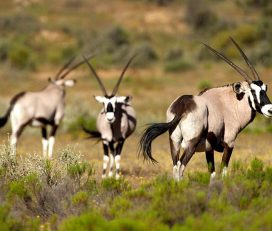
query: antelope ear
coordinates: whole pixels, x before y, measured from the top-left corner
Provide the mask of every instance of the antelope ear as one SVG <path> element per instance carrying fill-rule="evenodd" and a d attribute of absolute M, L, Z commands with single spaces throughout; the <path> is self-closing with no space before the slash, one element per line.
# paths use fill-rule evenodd
<path fill-rule="evenodd" d="M 242 94 L 240 93 L 244 92 L 242 88 L 242 86 L 240 82 L 237 82 L 233 84 L 233 91 L 237 94 Z"/>
<path fill-rule="evenodd" d="M 103 103 L 104 101 L 104 97 L 102 96 L 94 96 L 94 97 L 99 103 Z"/>
<path fill-rule="evenodd" d="M 121 96 L 117 97 L 117 102 L 120 103 L 127 103 L 131 101 L 132 100 L 132 96 Z"/>
<path fill-rule="evenodd" d="M 74 86 L 76 82 L 75 80 L 65 80 L 64 83 L 65 86 L 70 87 Z"/>

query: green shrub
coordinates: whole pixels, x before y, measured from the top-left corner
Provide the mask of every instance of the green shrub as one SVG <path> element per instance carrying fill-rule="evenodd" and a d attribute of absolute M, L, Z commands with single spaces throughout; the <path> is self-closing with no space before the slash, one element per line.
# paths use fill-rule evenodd
<path fill-rule="evenodd" d="M 29 68 L 31 69 L 35 69 L 35 61 L 33 55 L 33 51 L 28 47 L 22 44 L 18 43 L 15 43 L 10 46 L 8 54 L 8 59 L 11 65 L 16 68 L 21 69 Z"/>
<path fill-rule="evenodd" d="M 206 89 L 208 89 L 212 87 L 212 83 L 208 80 L 201 80 L 198 84 L 198 90 L 202 91 Z"/>
<path fill-rule="evenodd" d="M 259 159 L 256 158 L 252 160 L 250 164 L 250 168 L 248 170 L 247 174 L 249 178 L 257 179 L 259 180 L 263 180 L 264 174 L 265 174 L 264 171 L 264 166 L 263 162 Z"/>
<path fill-rule="evenodd" d="M 11 200 L 12 199 L 15 197 L 19 197 L 20 199 L 24 199 L 24 200 L 28 198 L 29 197 L 29 193 L 25 185 L 25 182 L 23 180 L 13 181 L 9 184 L 8 196 Z"/>
<path fill-rule="evenodd" d="M 194 68 L 194 65 L 190 62 L 182 58 L 177 60 L 167 62 L 165 65 L 164 70 L 167 72 L 184 72 L 190 70 Z"/>
<path fill-rule="evenodd" d="M 2 32 L 6 32 L 13 33 L 15 32 L 19 34 L 31 34 L 39 30 L 40 26 L 39 20 L 34 16 L 24 11 L 17 11 L 17 13 L 4 16 L 0 16 L 0 29 Z"/>
<path fill-rule="evenodd" d="M 132 207 L 132 202 L 128 199 L 124 197 L 117 197 L 113 202 L 110 209 L 110 214 L 115 217 L 117 217 L 121 215 L 128 214 L 128 210 Z"/>
<path fill-rule="evenodd" d="M 114 178 L 107 178 L 103 180 L 102 180 L 101 184 L 104 189 L 108 191 L 112 191 L 118 193 L 120 193 L 126 191 L 130 189 L 130 187 L 129 183 L 122 178 L 118 180 L 117 180 Z"/>
<path fill-rule="evenodd" d="M 89 195 L 88 194 L 86 191 L 81 191 L 77 192 L 74 196 L 73 194 L 72 201 L 73 205 L 80 206 L 78 205 L 82 205 L 87 206 L 88 200 Z"/>
<path fill-rule="evenodd" d="M 207 1 L 200 1 L 202 2 L 195 0 L 188 0 L 190 1 L 186 1 L 186 21 L 196 30 L 201 30 L 203 31 L 215 24 L 216 24 L 218 19 L 215 13 L 208 8 L 208 6 Z"/>
<path fill-rule="evenodd" d="M 155 50 L 152 45 L 148 42 L 147 41 L 135 45 L 132 50 L 132 54 L 138 54 L 138 55 L 134 61 L 133 60 L 132 66 L 137 67 L 146 67 L 158 59 L 158 56 Z"/>
<path fill-rule="evenodd" d="M 182 49 L 178 48 L 170 48 L 167 52 L 165 60 L 168 61 L 174 61 L 179 59 L 183 57 L 183 55 L 184 51 Z"/>
<path fill-rule="evenodd" d="M 211 174 L 207 173 L 196 172 L 192 174 L 189 174 L 189 178 L 190 182 L 198 182 L 196 183 L 201 184 L 208 185 L 210 181 L 210 175 Z"/>
<path fill-rule="evenodd" d="M 82 126 L 83 126 L 89 130 L 96 130 L 96 117 L 92 116 L 87 116 L 84 114 L 79 116 L 78 116 L 68 123 L 67 127 L 67 131 L 73 134 L 76 134 L 77 132 L 82 130 Z"/>
<path fill-rule="evenodd" d="M 59 230 L 60 231 L 76 231 L 74 230 L 80 231 L 89 230 L 96 231 L 109 230 L 110 228 L 109 224 L 105 221 L 105 219 L 100 216 L 100 215 L 92 213 L 86 213 L 88 214 L 83 214 L 77 217 L 71 217 L 67 219 L 60 225 Z"/>
<path fill-rule="evenodd" d="M 214 47 L 218 49 L 222 49 L 225 48 L 229 46 L 233 46 L 232 43 L 229 38 L 231 35 L 238 43 L 251 44 L 259 39 L 260 35 L 256 26 L 251 24 L 242 24 L 232 30 L 225 30 L 220 32 L 216 34 L 212 40 L 211 44 L 213 44 L 213 48 Z"/>

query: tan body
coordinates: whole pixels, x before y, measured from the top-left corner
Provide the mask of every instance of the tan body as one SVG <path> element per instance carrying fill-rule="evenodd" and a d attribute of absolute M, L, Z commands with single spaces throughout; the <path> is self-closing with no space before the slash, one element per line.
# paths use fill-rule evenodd
<path fill-rule="evenodd" d="M 206 91 L 202 94 L 198 96 L 194 96 L 193 99 L 197 106 L 194 110 L 184 113 L 178 125 L 171 135 L 171 139 L 178 141 L 183 140 L 181 145 L 184 149 L 189 145 L 190 141 L 196 137 L 202 138 L 200 142 L 195 149 L 200 152 L 205 151 L 209 151 L 213 149 L 220 151 L 223 151 L 224 144 L 226 144 L 230 147 L 234 147 L 234 142 L 238 134 L 242 130 L 253 120 L 255 115 L 248 103 L 248 97 L 245 96 L 239 100 L 236 99 L 237 95 L 233 90 L 232 85 L 217 88 L 213 88 Z M 167 111 L 167 122 L 170 122 L 174 118 L 175 114 L 171 113 L 171 109 L 173 104 L 177 99 L 170 105 Z M 245 81 L 243 84 L 247 84 Z"/>
<path fill-rule="evenodd" d="M 5 125 L 10 116 L 11 122 L 12 132 L 10 141 L 13 155 L 17 154 L 16 153 L 16 148 L 18 140 L 24 129 L 27 126 L 41 127 L 42 135 L 42 139 L 43 153 L 44 157 L 48 157 L 51 158 L 53 153 L 53 147 L 54 145 L 56 132 L 59 125 L 64 116 L 65 100 L 65 86 L 73 86 L 75 82 L 74 80 L 69 80 L 59 79 L 54 81 L 50 81 L 46 87 L 40 91 L 34 92 L 24 92 L 20 93 L 14 97 L 11 101 L 8 109 L 6 113 L 0 120 L 0 127 Z M 51 127 L 51 131 L 48 138 L 47 135 L 47 128 L 49 125 Z"/>
<path fill-rule="evenodd" d="M 244 77 L 245 82 L 237 82 L 226 86 L 208 89 L 202 92 L 198 96 L 186 95 L 182 96 L 174 100 L 167 111 L 167 123 L 156 123 L 148 127 L 145 131 L 140 142 L 140 148 L 145 158 L 157 161 L 152 157 L 151 150 L 151 145 L 153 140 L 164 132 L 169 131 L 169 137 L 171 152 L 173 163 L 173 177 L 178 180 L 182 177 L 186 166 L 196 151 L 205 151 L 208 167 L 211 174 L 211 179 L 215 178 L 214 151 L 215 150 L 223 153 L 221 165 L 222 175 L 226 175 L 229 162 L 234 146 L 235 141 L 238 135 L 255 117 L 256 112 L 268 117 L 272 117 L 272 105 L 267 95 L 267 87 L 261 80 L 256 70 L 235 40 L 232 37 L 231 40 L 244 59 L 251 71 L 252 75 L 251 77 L 242 69 L 222 54 L 206 44 L 204 44 L 206 47 L 227 63 L 240 74 Z M 184 150 L 183 154 L 179 158 L 181 146 Z"/>

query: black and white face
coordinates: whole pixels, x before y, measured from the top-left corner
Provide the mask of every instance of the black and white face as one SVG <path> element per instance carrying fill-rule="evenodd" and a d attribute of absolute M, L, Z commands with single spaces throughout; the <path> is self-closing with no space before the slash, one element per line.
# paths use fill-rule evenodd
<path fill-rule="evenodd" d="M 272 105 L 270 100 L 267 95 L 267 85 L 265 85 L 262 81 L 258 80 L 259 81 L 254 81 L 249 85 L 250 87 L 249 97 L 251 105 L 253 109 L 267 117 L 272 117 Z"/>
<path fill-rule="evenodd" d="M 107 119 L 109 123 L 113 123 L 115 120 L 115 114 L 116 104 L 119 103 L 129 103 L 127 102 L 131 99 L 130 98 L 129 96 L 95 96 L 95 98 L 99 103 L 103 103 L 105 115 L 106 115 L 106 119 Z"/>

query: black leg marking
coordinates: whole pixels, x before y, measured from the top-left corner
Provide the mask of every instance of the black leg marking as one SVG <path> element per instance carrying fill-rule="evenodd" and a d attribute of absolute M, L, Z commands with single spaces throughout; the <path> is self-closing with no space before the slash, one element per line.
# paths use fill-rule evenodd
<path fill-rule="evenodd" d="M 47 139 L 47 131 L 46 127 L 42 127 L 41 130 L 42 134 L 42 138 Z"/>
<path fill-rule="evenodd" d="M 103 145 L 104 155 L 108 156 L 109 152 L 108 147 L 108 145 L 103 142 Z"/>
<path fill-rule="evenodd" d="M 109 144 L 109 148 L 111 153 L 109 154 L 111 154 L 110 157 L 110 169 L 109 169 L 111 173 L 113 170 L 114 159 L 113 159 L 115 155 L 115 152 L 114 143 L 112 140 Z"/>
<path fill-rule="evenodd" d="M 115 154 L 114 142 L 112 141 L 110 142 L 109 143 L 109 147 L 112 155 L 114 156 Z"/>
<path fill-rule="evenodd" d="M 116 152 L 115 155 L 121 155 L 122 149 L 123 149 L 124 141 L 123 139 L 119 141 L 116 148 Z"/>
<path fill-rule="evenodd" d="M 54 125 L 53 124 L 52 129 L 50 133 L 50 137 L 54 136 L 52 137 L 54 137 L 57 131 L 58 127 L 58 125 Z"/>
<path fill-rule="evenodd" d="M 224 144 L 224 153 L 222 158 L 221 167 L 221 171 L 224 167 L 228 167 L 229 161 L 230 160 L 233 149 L 234 148 L 230 148 L 227 144 Z"/>
<path fill-rule="evenodd" d="M 29 122 L 26 123 L 21 125 L 18 130 L 17 130 L 15 134 L 17 139 L 20 137 L 24 129 L 29 123 Z"/>
<path fill-rule="evenodd" d="M 214 150 L 210 150 L 212 151 L 208 151 L 204 152 L 206 153 L 206 158 L 208 166 L 208 170 L 211 174 L 212 173 L 215 171 L 214 158 Z"/>
<path fill-rule="evenodd" d="M 178 159 L 179 159 L 180 151 L 180 142 L 178 143 L 173 141 L 169 135 L 169 137 L 170 148 L 173 164 L 174 166 L 177 165 Z"/>

